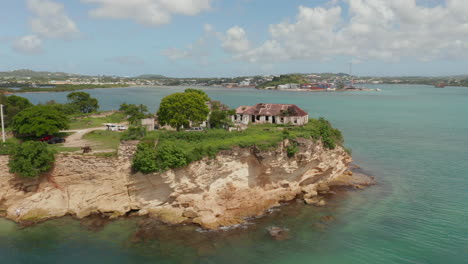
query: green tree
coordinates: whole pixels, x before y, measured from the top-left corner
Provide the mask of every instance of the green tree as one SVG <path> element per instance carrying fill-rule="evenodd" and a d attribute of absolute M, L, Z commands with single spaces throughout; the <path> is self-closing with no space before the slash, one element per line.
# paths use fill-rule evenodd
<path fill-rule="evenodd" d="M 128 121 L 133 125 L 140 125 L 140 120 L 143 119 L 149 115 L 147 106 L 140 104 L 141 105 L 129 104 L 124 103 L 120 105 L 120 107 L 119 111 L 121 111 L 125 113 L 128 117 Z"/>
<path fill-rule="evenodd" d="M 12 125 L 13 130 L 17 135 L 28 136 L 34 136 L 39 137 L 41 136 L 54 134 L 64 129 L 68 128 L 69 121 L 65 113 L 59 111 L 51 106 L 38 105 L 33 107 L 28 108 L 22 111 L 14 117 Z"/>
<path fill-rule="evenodd" d="M 8 97 L 2 94 L 1 96 L 0 94 L 0 104 L 4 104 L 4 116 L 5 126 L 9 126 L 12 122 L 14 117 L 15 116 L 20 112 L 25 109 L 30 107 L 34 105 L 27 99 L 19 96 L 14 95 L 8 96 Z"/>
<path fill-rule="evenodd" d="M 204 101 L 207 102 L 211 100 L 210 98 L 204 91 L 197 89 L 196 89 L 189 88 L 184 91 L 186 93 L 195 93 L 201 96 L 202 96 Z"/>
<path fill-rule="evenodd" d="M 37 177 L 43 173 L 49 171 L 52 167 L 55 160 L 53 151 L 49 150 L 46 143 L 42 142 L 33 141 L 29 141 L 24 143 L 17 145 L 13 150 L 10 157 L 8 165 L 11 173 L 13 173 L 26 178 L 33 178 Z"/>
<path fill-rule="evenodd" d="M 205 97 L 195 92 L 187 92 L 183 93 L 177 93 L 164 97 L 161 102 L 160 107 L 157 113 L 158 119 L 160 125 L 169 125 L 175 128 L 179 131 L 183 127 L 188 128 L 191 122 L 196 123 L 202 122 L 206 120 L 209 113 L 209 109 L 205 102 Z"/>
<path fill-rule="evenodd" d="M 69 94 L 68 93 L 67 98 L 70 104 L 75 105 L 79 108 L 80 112 L 85 113 L 90 113 L 98 110 L 99 108 L 98 100 L 95 98 L 91 97 L 88 93 L 82 92 L 73 92 Z"/>
<path fill-rule="evenodd" d="M 231 124 L 232 122 L 229 117 L 229 116 L 234 114 L 234 110 L 229 110 L 229 107 L 225 105 L 218 101 L 212 101 L 211 104 L 211 112 L 209 121 L 211 129 L 212 128 L 223 128 Z"/>

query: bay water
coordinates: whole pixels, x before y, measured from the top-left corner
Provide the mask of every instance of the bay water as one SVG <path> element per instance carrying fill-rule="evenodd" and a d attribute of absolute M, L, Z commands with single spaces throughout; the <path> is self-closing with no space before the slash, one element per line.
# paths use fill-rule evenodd
<path fill-rule="evenodd" d="M 112 222 L 99 231 L 92 231 L 78 221 L 68 218 L 52 220 L 36 226 L 22 229 L 12 222 L 0 218 L 0 263 L 279 263 L 468 263 L 468 88 L 452 87 L 442 89 L 421 85 L 369 85 L 370 88 L 381 88 L 382 92 L 306 92 L 264 91 L 252 89 L 230 89 L 211 87 L 202 88 L 213 99 L 222 101 L 232 107 L 261 103 L 282 103 L 295 104 L 309 112 L 310 117 L 324 117 L 343 132 L 346 146 L 352 149 L 353 158 L 360 167 L 377 178 L 378 185 L 361 191 L 351 192 L 332 198 L 326 208 L 317 208 L 298 203 L 292 203 L 273 210 L 265 217 L 251 220 L 244 226 L 235 229 L 216 232 L 205 232 L 191 226 L 171 227 L 160 225 L 147 240 L 135 239 L 140 219 L 123 219 Z M 121 103 L 145 104 L 155 112 L 162 97 L 175 92 L 183 91 L 183 87 L 134 87 L 125 88 L 86 90 L 100 101 L 101 110 L 118 109 Z M 21 95 L 35 103 L 53 100 L 65 103 L 67 93 L 30 93 Z M 278 226 L 290 229 L 290 240 L 273 241 L 266 232 L 268 226 Z M 332 216 L 333 221 L 325 221 L 323 216 Z"/>

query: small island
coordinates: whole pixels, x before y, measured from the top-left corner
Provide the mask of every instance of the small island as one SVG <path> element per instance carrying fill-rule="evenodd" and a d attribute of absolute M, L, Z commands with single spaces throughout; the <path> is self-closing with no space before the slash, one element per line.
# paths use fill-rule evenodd
<path fill-rule="evenodd" d="M 326 206 L 326 196 L 334 193 L 333 188 L 350 187 L 357 190 L 374 183 L 373 177 L 354 174 L 350 168 L 352 158 L 349 151 L 344 147 L 342 134 L 323 118 L 309 118 L 309 114 L 296 105 L 260 103 L 254 106 L 240 106 L 235 111 L 220 102 L 212 101 L 202 90 L 188 89 L 163 98 L 156 116 L 148 113 L 146 106 L 122 104 L 119 112 L 96 114 L 99 103 L 84 92 L 70 93 L 68 104 L 49 103 L 45 105 L 34 106 L 23 100 L 23 110 L 10 107 L 11 120 L 8 127 L 14 134 L 0 149 L 0 174 L 0 215 L 26 225 L 68 215 L 81 219 L 89 216 L 98 215 L 111 219 L 126 216 L 148 217 L 169 224 L 194 224 L 213 230 L 242 224 L 249 218 L 262 216 L 270 209 L 297 199 L 311 206 Z M 46 136 L 62 133 L 65 143 L 49 144 L 40 141 Z M 104 129 L 109 120 L 120 124 L 123 131 Z M 69 147 L 70 142 L 95 143 L 87 148 Z M 11 96 L 3 100 L 12 105 L 17 98 Z M 81 133 L 83 138 L 75 138 Z"/>

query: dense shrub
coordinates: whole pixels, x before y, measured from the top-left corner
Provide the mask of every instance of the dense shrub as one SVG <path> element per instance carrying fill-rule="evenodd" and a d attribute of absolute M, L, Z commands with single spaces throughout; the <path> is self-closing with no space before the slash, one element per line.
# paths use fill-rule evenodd
<path fill-rule="evenodd" d="M 131 127 L 126 131 L 122 134 L 121 140 L 125 141 L 128 140 L 138 140 L 144 138 L 146 135 L 146 129 L 143 127 L 140 126 L 136 127 Z"/>
<path fill-rule="evenodd" d="M 154 143 L 143 142 L 139 144 L 138 144 L 136 153 L 135 154 L 133 160 L 132 168 L 136 171 L 139 171 L 145 173 L 149 173 L 157 171 L 156 156 L 156 150 L 154 144 Z"/>
<path fill-rule="evenodd" d="M 297 143 L 293 141 L 292 141 L 290 145 L 287 147 L 286 148 L 287 156 L 290 158 L 294 157 L 296 153 L 297 153 L 299 149 Z"/>
<path fill-rule="evenodd" d="M 29 141 L 24 143 L 16 145 L 13 149 L 11 153 L 10 159 L 8 164 L 11 173 L 14 173 L 22 177 L 29 178 L 33 178 L 37 177 L 43 173 L 49 171 L 52 167 L 55 160 L 54 152 L 48 149 L 47 144 L 43 142 Z"/>
<path fill-rule="evenodd" d="M 180 146 L 176 144 L 167 143 L 163 144 L 157 146 L 156 153 L 156 163 L 159 171 L 164 171 L 168 169 L 175 168 L 180 168 L 185 166 L 189 163 L 187 154 L 184 149 Z"/>
<path fill-rule="evenodd" d="M 323 118 L 319 118 L 319 131 L 321 139 L 325 147 L 329 149 L 333 149 L 335 148 L 337 143 L 342 143 L 342 136 L 341 132 L 337 129 L 334 129 L 328 121 Z"/>
<path fill-rule="evenodd" d="M 159 145 L 156 149 L 154 143 L 143 142 L 138 144 L 136 153 L 133 160 L 133 170 L 138 171 L 145 173 L 157 172 L 157 171 L 161 172 L 173 168 L 178 168 L 183 167 L 189 164 L 189 159 L 187 154 L 184 149 L 179 146 L 175 144 L 165 144 Z"/>
<path fill-rule="evenodd" d="M 7 143 L 0 143 L 0 155 L 7 155 L 11 154 L 11 151 L 12 153 L 14 146 L 15 148 L 15 144 L 6 142 Z"/>

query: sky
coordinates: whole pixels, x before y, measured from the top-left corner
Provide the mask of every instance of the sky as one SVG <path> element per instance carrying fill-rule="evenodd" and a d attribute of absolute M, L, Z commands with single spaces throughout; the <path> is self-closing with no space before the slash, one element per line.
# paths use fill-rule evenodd
<path fill-rule="evenodd" d="M 353 74 L 363 76 L 381 76 L 414 75 L 433 76 L 467 74 L 468 58 L 468 0 L 60 0 L 2 0 L 0 11 L 0 71 L 27 69 L 42 71 L 58 71 L 91 75 L 107 75 L 134 76 L 142 74 L 160 74 L 173 77 L 223 77 L 291 73 L 349 72 L 349 65 L 353 64 Z"/>

